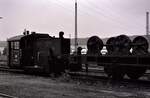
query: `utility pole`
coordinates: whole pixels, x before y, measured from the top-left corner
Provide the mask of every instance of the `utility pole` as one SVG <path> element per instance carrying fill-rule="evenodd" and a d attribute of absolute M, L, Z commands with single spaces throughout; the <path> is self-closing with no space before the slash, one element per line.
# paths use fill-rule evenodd
<path fill-rule="evenodd" d="M 149 12 L 146 12 L 146 35 L 148 39 L 149 47 L 150 45 L 150 43 L 149 32 L 150 34 L 149 29 Z M 149 52 L 149 49 L 148 50 Z"/>
<path fill-rule="evenodd" d="M 148 36 L 150 32 L 149 31 L 149 12 L 146 12 L 146 35 Z"/>
<path fill-rule="evenodd" d="M 77 53 L 78 40 L 77 35 L 77 0 L 75 0 L 75 52 Z"/>

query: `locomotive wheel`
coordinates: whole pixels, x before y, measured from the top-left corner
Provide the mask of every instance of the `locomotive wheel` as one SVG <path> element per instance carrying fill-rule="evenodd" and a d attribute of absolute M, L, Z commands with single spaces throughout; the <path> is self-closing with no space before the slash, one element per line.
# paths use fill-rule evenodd
<path fill-rule="evenodd" d="M 127 68 L 127 72 L 126 73 L 129 78 L 135 80 L 139 79 L 142 75 L 143 76 L 146 71 L 147 68 L 143 67 L 144 68 L 138 67 L 129 67 L 131 68 Z"/>

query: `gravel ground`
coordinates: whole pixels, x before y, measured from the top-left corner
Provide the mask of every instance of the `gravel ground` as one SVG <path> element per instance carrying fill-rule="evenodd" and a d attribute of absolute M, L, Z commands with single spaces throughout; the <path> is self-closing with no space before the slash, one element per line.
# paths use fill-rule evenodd
<path fill-rule="evenodd" d="M 37 76 L 30 75 L 16 74 L 12 73 L 0 72 L 0 93 L 2 93 L 17 97 L 18 98 L 150 98 L 150 85 L 145 85 L 145 86 L 132 83 L 133 84 L 125 84 L 127 83 L 119 84 L 114 84 L 107 82 L 100 82 L 102 81 L 94 82 L 82 81 L 70 79 L 70 77 L 68 76 L 63 76 L 58 78 L 54 78 Z"/>

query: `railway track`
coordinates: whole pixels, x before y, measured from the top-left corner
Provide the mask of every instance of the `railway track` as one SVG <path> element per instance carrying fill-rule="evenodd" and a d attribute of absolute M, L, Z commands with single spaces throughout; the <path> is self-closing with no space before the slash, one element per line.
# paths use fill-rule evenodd
<path fill-rule="evenodd" d="M 88 80 L 86 81 L 96 82 L 100 81 L 105 83 L 108 84 L 106 83 L 117 84 L 124 84 L 122 85 L 127 84 L 135 85 L 135 84 L 139 85 L 143 86 L 141 85 L 148 87 L 146 86 L 150 86 L 150 79 L 147 77 L 150 76 L 150 71 L 147 71 L 140 79 L 136 80 L 132 80 L 130 79 L 126 76 L 125 75 L 124 79 L 120 80 L 113 80 L 112 78 L 108 78 L 106 74 L 105 74 L 103 69 L 102 71 L 102 68 L 96 70 L 92 68 L 87 72 L 85 72 L 85 70 L 78 72 L 68 72 L 68 73 L 71 77 L 71 78 L 79 80 L 84 80 L 82 81 Z"/>
<path fill-rule="evenodd" d="M 87 73 L 85 70 L 85 67 L 83 67 L 83 70 L 78 72 L 66 72 L 72 77 L 70 78 L 79 80 L 88 81 L 94 82 L 98 81 L 96 82 L 100 81 L 108 83 L 109 82 L 117 82 L 111 79 L 112 78 L 108 78 L 103 69 L 103 67 L 97 67 L 99 68 L 94 67 L 90 67 Z M 150 71 L 148 71 L 143 75 L 145 76 L 143 76 L 138 80 L 133 80 L 129 79 L 126 75 L 125 78 L 122 80 L 117 81 L 118 82 L 123 83 L 131 83 L 135 84 L 133 83 L 138 83 L 146 85 L 149 85 L 150 84 L 150 80 L 146 77 L 150 76 Z M 16 69 L 11 69 L 8 67 L 0 66 L 0 71 L 17 73 L 20 74 L 28 74 L 23 71 L 24 70 Z M 39 74 L 39 76 L 45 76 L 43 77 L 47 76 L 46 77 L 50 75 L 47 75 Z M 34 74 L 29 74 L 32 75 L 36 75 Z"/>
<path fill-rule="evenodd" d="M 17 98 L 19 97 L 8 95 L 9 94 L 0 93 L 0 98 Z"/>
<path fill-rule="evenodd" d="M 19 69 L 12 69 L 8 67 L 4 66 L 6 67 L 3 66 L 0 66 L 0 71 L 11 72 L 23 73 L 23 70 Z"/>

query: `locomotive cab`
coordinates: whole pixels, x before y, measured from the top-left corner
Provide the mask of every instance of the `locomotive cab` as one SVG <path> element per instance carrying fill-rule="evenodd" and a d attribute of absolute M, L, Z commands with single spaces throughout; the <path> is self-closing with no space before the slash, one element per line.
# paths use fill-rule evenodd
<path fill-rule="evenodd" d="M 18 35 L 20 36 L 15 36 L 10 38 L 7 40 L 8 44 L 8 66 L 12 68 L 21 68 L 20 64 L 21 62 L 20 63 L 21 54 L 21 50 L 20 45 L 21 47 L 20 42 L 21 38 L 25 36 L 26 35 Z"/>

